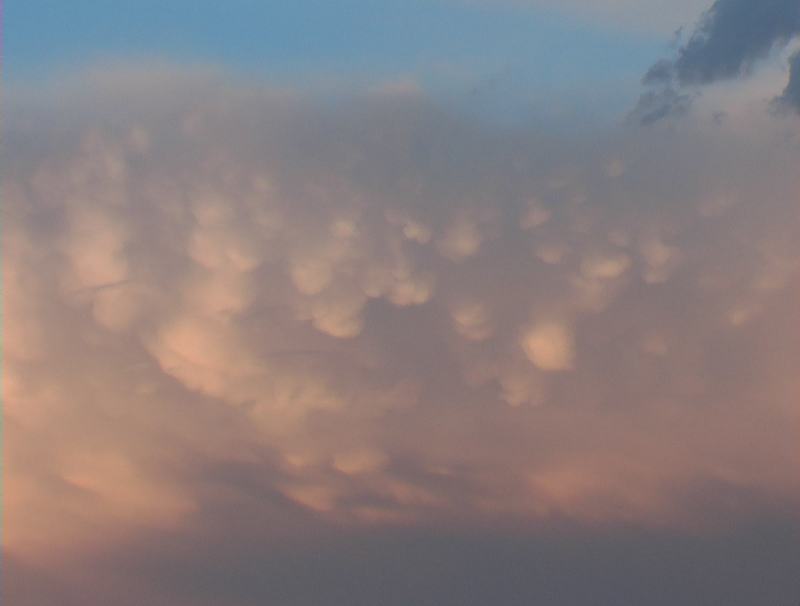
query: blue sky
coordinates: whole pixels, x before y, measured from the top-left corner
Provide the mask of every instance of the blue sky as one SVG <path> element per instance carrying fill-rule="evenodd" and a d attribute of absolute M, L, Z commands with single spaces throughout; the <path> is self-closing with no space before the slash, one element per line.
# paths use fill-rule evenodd
<path fill-rule="evenodd" d="M 277 82 L 295 84 L 324 81 L 373 82 L 410 77 L 429 90 L 457 94 L 474 89 L 497 88 L 513 96 L 545 96 L 591 90 L 594 97 L 616 104 L 634 94 L 641 73 L 664 49 L 668 37 L 660 33 L 625 30 L 557 13 L 550 8 L 421 0 L 340 0 L 299 0 L 292 2 L 241 0 L 210 2 L 206 0 L 141 0 L 91 1 L 29 0 L 9 3 L 6 9 L 6 76 L 9 82 L 42 78 L 97 62 L 165 60 L 178 63 L 213 64 Z"/>

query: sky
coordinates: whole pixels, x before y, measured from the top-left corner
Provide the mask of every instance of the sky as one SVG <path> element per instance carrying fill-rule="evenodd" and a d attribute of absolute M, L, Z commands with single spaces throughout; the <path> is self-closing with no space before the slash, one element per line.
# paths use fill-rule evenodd
<path fill-rule="evenodd" d="M 664 36 L 632 24 L 598 28 L 573 10 L 558 12 L 545 7 L 455 0 L 303 0 L 296 2 L 241 0 L 218 2 L 135 0 L 61 2 L 57 0 L 32 0 L 24 2 L 10 2 L 6 9 L 6 82 L 13 83 L 45 79 L 89 64 L 163 60 L 182 65 L 213 65 L 270 83 L 333 92 L 383 81 L 412 81 L 423 83 L 428 91 L 474 113 L 496 117 L 510 112 L 531 119 L 534 110 L 554 121 L 553 97 L 577 98 L 559 111 L 571 115 L 558 121 L 562 127 L 588 109 L 577 100 L 580 82 L 598 82 L 602 98 L 591 112 L 603 119 L 613 115 L 628 97 L 620 89 L 636 90 L 641 73 L 664 46 Z"/>
<path fill-rule="evenodd" d="M 78 606 L 708 606 L 795 605 L 800 597 L 800 172 L 800 3 L 796 0 L 409 0 L 171 2 L 7 1 L 3 18 L 3 454 L 2 603 Z"/>

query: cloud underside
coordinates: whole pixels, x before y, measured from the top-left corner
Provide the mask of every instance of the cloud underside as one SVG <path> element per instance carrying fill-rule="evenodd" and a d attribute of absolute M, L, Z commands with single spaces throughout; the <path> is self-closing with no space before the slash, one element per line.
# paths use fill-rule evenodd
<path fill-rule="evenodd" d="M 561 524 L 595 528 L 619 525 L 669 533 L 792 510 L 800 500 L 796 466 L 800 269 L 798 148 L 787 143 L 786 128 L 691 126 L 658 137 L 622 131 L 603 141 L 561 142 L 531 134 L 520 137 L 465 123 L 420 95 L 368 94 L 337 104 L 181 72 L 149 77 L 120 73 L 88 76 L 57 109 L 18 109 L 10 113 L 4 197 L 4 281 L 5 549 L 18 571 L 14 604 L 25 604 L 25 578 L 41 576 L 36 592 L 93 585 L 77 562 L 120 564 L 95 595 L 133 584 L 149 604 L 264 603 L 233 590 L 243 572 L 262 562 L 289 585 L 280 568 L 308 537 L 377 536 L 403 529 L 523 528 L 541 538 Z M 158 593 L 206 576 L 203 570 L 220 573 L 205 597 Z M 296 604 L 326 604 L 324 597 L 285 599 Z"/>
<path fill-rule="evenodd" d="M 671 115 L 685 114 L 691 97 L 688 93 L 700 87 L 722 81 L 751 75 L 763 61 L 788 45 L 800 35 L 800 3 L 795 0 L 717 0 L 702 17 L 686 43 L 681 46 L 674 57 L 660 61 L 653 66 L 644 77 L 644 84 L 650 88 L 642 97 L 634 114 L 646 125 Z M 795 54 L 790 59 L 789 81 L 783 94 L 775 98 L 776 106 L 800 112 L 800 101 L 796 92 L 799 86 L 800 55 Z"/>

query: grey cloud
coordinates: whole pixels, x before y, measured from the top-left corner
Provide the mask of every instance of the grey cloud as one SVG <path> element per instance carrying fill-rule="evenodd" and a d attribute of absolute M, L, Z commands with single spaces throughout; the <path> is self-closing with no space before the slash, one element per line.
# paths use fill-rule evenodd
<path fill-rule="evenodd" d="M 649 85 L 654 84 L 659 84 L 670 81 L 672 79 L 673 71 L 673 63 L 670 61 L 665 59 L 659 61 L 651 67 L 642 79 L 643 84 Z"/>
<path fill-rule="evenodd" d="M 688 112 L 691 106 L 692 96 L 677 91 L 671 86 L 664 86 L 657 90 L 649 91 L 642 94 L 632 115 L 634 119 L 643 125 L 651 125 L 666 118 L 683 116 Z M 658 71 L 651 77 L 659 77 Z"/>
<path fill-rule="evenodd" d="M 793 111 L 800 112 L 800 53 L 795 53 L 790 60 L 790 73 L 789 82 L 785 90 L 781 96 L 776 99 L 776 105 L 779 107 L 788 108 Z"/>
<path fill-rule="evenodd" d="M 717 0 L 703 16 L 689 39 L 678 51 L 674 58 L 659 61 L 644 75 L 643 84 L 653 89 L 644 93 L 634 114 L 644 123 L 651 123 L 666 116 L 684 113 L 687 106 L 687 96 L 677 93 L 723 80 L 745 76 L 753 71 L 759 63 L 775 50 L 784 46 L 800 33 L 800 2 L 793 0 Z M 796 86 L 796 76 L 793 70 L 788 87 L 782 98 L 787 104 L 796 104 L 791 93 Z M 655 113 L 647 109 L 654 105 L 662 109 Z"/>
<path fill-rule="evenodd" d="M 768 55 L 775 47 L 786 43 L 800 32 L 800 3 L 796 0 L 717 0 L 698 26 L 685 46 L 681 48 L 674 65 L 678 81 L 682 84 L 706 84 L 720 79 L 740 76 L 752 69 L 755 63 Z"/>

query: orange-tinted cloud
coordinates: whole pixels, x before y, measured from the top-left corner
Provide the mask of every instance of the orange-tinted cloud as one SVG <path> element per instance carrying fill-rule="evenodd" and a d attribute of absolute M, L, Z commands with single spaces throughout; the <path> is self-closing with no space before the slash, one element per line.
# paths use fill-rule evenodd
<path fill-rule="evenodd" d="M 151 533 L 192 536 L 201 520 L 212 534 L 217 519 L 258 536 L 303 538 L 309 524 L 355 531 L 440 524 L 471 528 L 514 520 L 544 529 L 556 519 L 594 526 L 631 523 L 647 528 L 703 528 L 765 508 L 791 508 L 800 503 L 797 457 L 800 344 L 800 215 L 796 124 L 740 115 L 735 129 L 700 122 L 649 133 L 625 132 L 580 145 L 509 137 L 449 118 L 419 95 L 367 95 L 346 108 L 179 73 L 173 89 L 140 77 L 120 88 L 123 76 L 99 80 L 100 94 L 77 93 L 61 108 L 11 113 L 5 190 L 4 299 L 5 508 L 4 548 L 18 560 L 56 569 L 66 560 L 128 545 Z"/>

